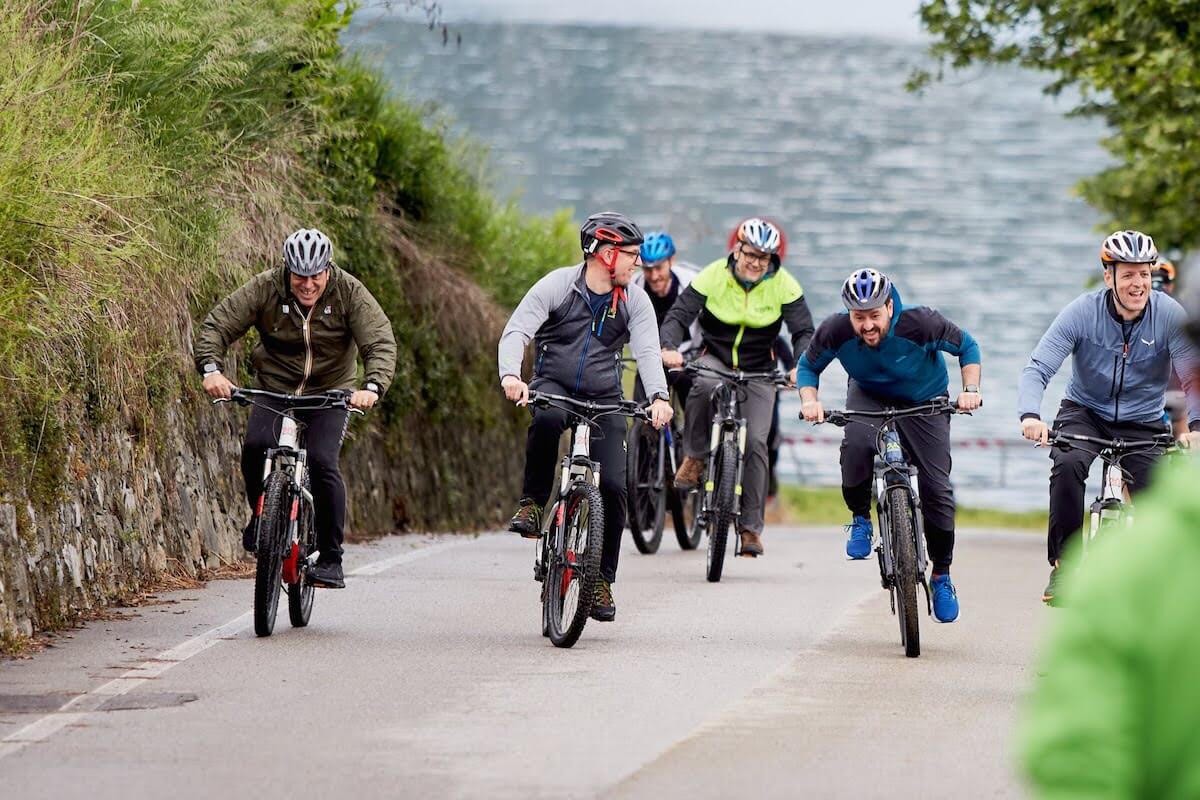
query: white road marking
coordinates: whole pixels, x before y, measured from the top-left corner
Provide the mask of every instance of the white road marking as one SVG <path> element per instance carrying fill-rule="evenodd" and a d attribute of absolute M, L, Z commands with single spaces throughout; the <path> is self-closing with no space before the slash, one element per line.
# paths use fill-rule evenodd
<path fill-rule="evenodd" d="M 79 723 L 114 697 L 123 695 L 225 639 L 237 636 L 250 626 L 253 612 L 245 612 L 232 620 L 198 635 L 139 664 L 113 680 L 71 699 L 58 709 L 0 739 L 0 759 L 18 752 L 29 744 L 43 742 L 66 727 Z M 479 541 L 480 537 L 464 537 L 458 540 L 430 545 L 364 565 L 350 572 L 350 576 L 374 576 L 400 565 L 413 562 L 450 549 Z"/>

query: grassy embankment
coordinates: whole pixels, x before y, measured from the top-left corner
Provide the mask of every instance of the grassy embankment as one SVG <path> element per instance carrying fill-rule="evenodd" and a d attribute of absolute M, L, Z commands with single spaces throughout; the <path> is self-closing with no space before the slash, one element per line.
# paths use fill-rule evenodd
<path fill-rule="evenodd" d="M 848 523 L 848 514 L 839 488 L 816 488 L 782 484 L 779 495 L 780 505 L 778 513 L 780 521 L 792 524 L 839 525 Z M 1016 512 L 965 507 L 959 506 L 956 515 L 956 524 L 958 528 L 979 527 L 1023 529 L 1045 531 L 1048 517 L 1044 511 Z"/>
<path fill-rule="evenodd" d="M 496 400 L 492 370 L 495 329 L 505 306 L 547 266 L 569 262 L 574 249 L 570 218 L 530 219 L 488 193 L 478 149 L 448 139 L 443 125 L 426 112 L 391 98 L 378 75 L 345 54 L 337 39 L 351 12 L 333 0 L 82 0 L 0 0 L 0 261 L 6 275 L 0 294 L 0 501 L 42 510 L 63 499 L 67 480 L 85 473 L 88 465 L 67 463 L 66 448 L 91 426 L 122 425 L 149 448 L 166 406 L 198 391 L 187 353 L 191 325 L 214 301 L 256 272 L 275 264 L 282 236 L 300 225 L 321 227 L 336 241 L 336 260 L 368 284 L 392 318 L 401 352 L 395 383 L 376 419 L 401 447 L 412 430 L 451 424 L 468 429 L 515 425 Z M 440 508 L 413 509 L 413 525 L 480 524 L 482 511 L 472 507 L 459 516 Z"/>

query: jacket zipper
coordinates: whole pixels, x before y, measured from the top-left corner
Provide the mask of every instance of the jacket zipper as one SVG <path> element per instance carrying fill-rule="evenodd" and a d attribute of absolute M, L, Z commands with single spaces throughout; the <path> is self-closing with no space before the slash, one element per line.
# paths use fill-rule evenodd
<path fill-rule="evenodd" d="M 732 365 L 735 370 L 739 368 L 738 348 L 742 340 L 746 326 L 743 321 L 733 343 L 732 354 Z M 749 292 L 743 290 L 744 296 L 743 320 L 748 310 L 748 304 Z"/>
<path fill-rule="evenodd" d="M 595 334 L 596 324 L 595 310 L 591 308 L 591 305 L 585 300 L 591 312 L 591 326 L 584 345 L 577 370 L 577 375 L 574 389 L 575 393 L 579 393 L 585 363 L 591 340 Z M 601 306 L 602 311 L 605 306 Z"/>
<path fill-rule="evenodd" d="M 312 356 L 310 332 L 310 322 L 313 311 L 316 307 L 315 303 L 309 310 L 307 314 L 302 314 L 303 320 L 303 325 L 302 327 L 305 346 L 305 359 L 302 379 L 296 391 L 297 396 L 302 394 L 304 390 L 312 368 Z"/>

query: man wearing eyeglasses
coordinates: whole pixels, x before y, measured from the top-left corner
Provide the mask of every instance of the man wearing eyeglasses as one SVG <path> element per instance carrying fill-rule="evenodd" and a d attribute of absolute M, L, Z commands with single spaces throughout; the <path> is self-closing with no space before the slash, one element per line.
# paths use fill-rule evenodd
<path fill-rule="evenodd" d="M 680 295 L 660 329 L 663 364 L 669 368 L 682 367 L 683 358 L 678 349 L 693 321 L 699 316 L 703 354 L 697 364 L 726 370 L 765 371 L 775 369 L 776 355 L 772 346 L 784 322 L 790 331 L 793 353 L 803 353 L 814 332 L 813 321 L 799 282 L 780 266 L 781 233 L 775 224 L 753 217 L 740 224 L 730 255 L 707 266 Z M 762 533 L 768 478 L 768 444 L 776 387 L 761 383 L 750 383 L 741 406 L 747 424 L 739 555 L 756 557 L 763 554 Z M 675 476 L 676 486 L 685 489 L 695 487 L 705 467 L 713 414 L 710 396 L 720 381 L 703 373 L 696 378 L 685 409 L 684 459 Z M 794 384 L 796 371 L 793 362 L 788 376 Z"/>
<path fill-rule="evenodd" d="M 639 264 L 643 233 L 631 219 L 615 212 L 601 212 L 588 217 L 580 231 L 584 263 L 553 270 L 536 283 L 523 298 L 504 329 L 498 345 L 499 376 L 506 398 L 521 406 L 528 404 L 530 389 L 597 401 L 614 401 L 622 398 L 619 356 L 627 341 L 637 362 L 640 378 L 652 402 L 649 409 L 656 429 L 668 423 L 673 413 L 660 357 L 655 311 L 644 289 L 630 283 Z M 592 455 L 601 465 L 600 491 L 604 502 L 604 536 L 600 573 L 590 616 L 599 621 L 613 621 L 616 612 L 611 587 L 615 580 L 626 507 L 625 417 L 609 415 L 598 421 L 601 431 L 592 435 Z M 528 434 L 522 498 L 508 529 L 526 538 L 539 539 L 542 525 L 542 510 L 553 488 L 560 436 L 570 423 L 565 411 L 553 407 L 535 410 Z M 528 385 L 521 378 L 523 354 L 532 339 L 536 352 L 533 377 Z"/>

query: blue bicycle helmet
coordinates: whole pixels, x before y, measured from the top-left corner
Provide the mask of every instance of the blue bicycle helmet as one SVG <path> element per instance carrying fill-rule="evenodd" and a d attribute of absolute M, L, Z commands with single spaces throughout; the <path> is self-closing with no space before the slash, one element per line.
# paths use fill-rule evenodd
<path fill-rule="evenodd" d="M 674 256 L 677 252 L 676 247 L 670 235 L 665 232 L 653 232 L 647 235 L 641 246 L 641 259 L 644 267 L 654 266 L 661 262 Z"/>
<path fill-rule="evenodd" d="M 873 269 L 863 268 L 852 273 L 844 282 L 841 295 L 843 303 L 848 310 L 869 310 L 884 306 L 891 297 L 892 283 L 887 276 Z"/>

